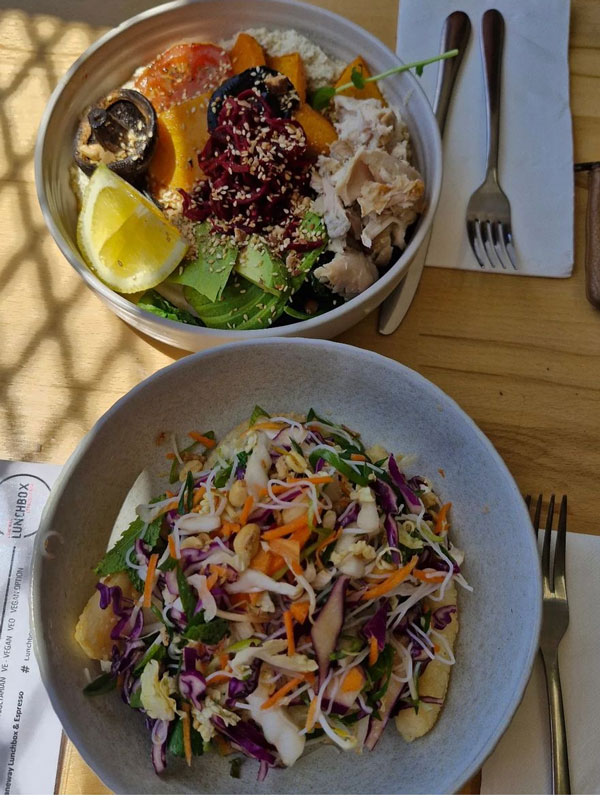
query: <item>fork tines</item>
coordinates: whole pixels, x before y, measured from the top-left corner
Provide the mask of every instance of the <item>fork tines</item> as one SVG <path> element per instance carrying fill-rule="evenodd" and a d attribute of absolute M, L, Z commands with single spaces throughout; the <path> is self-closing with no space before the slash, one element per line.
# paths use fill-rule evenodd
<path fill-rule="evenodd" d="M 499 266 L 506 270 L 511 266 L 516 270 L 517 268 L 512 236 L 511 224 L 497 220 L 476 218 L 467 220 L 467 231 L 471 248 L 481 268 L 489 266 L 495 269 Z"/>
<path fill-rule="evenodd" d="M 551 569 L 550 559 L 551 553 L 551 536 L 553 525 L 555 502 L 555 495 L 552 494 L 549 502 L 543 541 L 541 562 L 544 586 L 544 594 L 551 593 L 561 598 L 566 598 L 565 565 L 567 517 L 567 496 L 563 495 L 561 500 L 557 530 L 557 535 L 554 554 L 554 561 Z M 543 499 L 541 493 L 537 499 L 533 517 L 533 525 L 536 538 L 540 529 L 540 524 Z M 531 496 L 527 494 L 526 501 L 529 510 L 531 503 Z"/>

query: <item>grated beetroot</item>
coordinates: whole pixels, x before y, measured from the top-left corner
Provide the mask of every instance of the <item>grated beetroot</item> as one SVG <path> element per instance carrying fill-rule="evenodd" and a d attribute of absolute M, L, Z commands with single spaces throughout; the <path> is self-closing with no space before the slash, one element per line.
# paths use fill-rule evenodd
<path fill-rule="evenodd" d="M 199 164 L 206 177 L 190 195 L 182 190 L 184 216 L 195 221 L 205 221 L 209 216 L 219 221 L 218 230 L 231 233 L 236 227 L 248 233 L 258 233 L 289 217 L 298 198 L 308 193 L 312 160 L 307 152 L 305 135 L 300 123 L 275 116 L 267 101 L 252 88 L 234 97 L 226 97 L 218 117 L 218 122 L 199 157 Z"/>

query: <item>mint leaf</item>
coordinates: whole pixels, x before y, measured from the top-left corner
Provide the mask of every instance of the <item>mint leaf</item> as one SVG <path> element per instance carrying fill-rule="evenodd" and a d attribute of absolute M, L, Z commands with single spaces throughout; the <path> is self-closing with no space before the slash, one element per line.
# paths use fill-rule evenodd
<path fill-rule="evenodd" d="M 167 741 L 167 749 L 170 754 L 179 757 L 185 757 L 185 753 L 183 733 L 183 722 L 181 718 L 177 719 Z M 203 741 L 200 733 L 191 726 L 191 744 L 192 754 L 198 756 L 203 755 Z"/>
<path fill-rule="evenodd" d="M 197 244 L 197 257 L 183 266 L 180 273 L 178 269 L 169 278 L 169 282 L 191 287 L 212 302 L 219 300 L 237 260 L 239 251 L 232 238 L 226 235 L 212 232 L 210 223 L 206 222 L 195 226 L 194 231 Z"/>
<path fill-rule="evenodd" d="M 126 555 L 137 539 L 141 537 L 145 524 L 140 518 L 136 518 L 130 525 L 110 551 L 103 556 L 95 571 L 100 576 L 106 576 L 128 569 Z M 158 542 L 162 526 L 163 517 L 161 516 L 149 524 L 142 539 L 153 548 Z"/>
<path fill-rule="evenodd" d="M 177 582 L 180 596 L 184 612 L 187 618 L 192 620 L 197 602 L 197 598 L 192 588 L 188 582 L 179 564 L 177 567 Z"/>
<path fill-rule="evenodd" d="M 96 696 L 107 693 L 116 687 L 116 677 L 108 673 L 103 673 L 98 677 L 84 687 L 83 692 L 85 696 Z"/>
<path fill-rule="evenodd" d="M 250 426 L 253 426 L 261 417 L 270 418 L 270 414 L 256 404 L 250 418 Z"/>
<path fill-rule="evenodd" d="M 209 645 L 217 645 L 223 638 L 229 634 L 229 626 L 226 620 L 219 618 L 215 618 L 209 622 L 193 625 L 189 625 L 185 630 L 184 635 L 189 641 L 200 642 Z"/>

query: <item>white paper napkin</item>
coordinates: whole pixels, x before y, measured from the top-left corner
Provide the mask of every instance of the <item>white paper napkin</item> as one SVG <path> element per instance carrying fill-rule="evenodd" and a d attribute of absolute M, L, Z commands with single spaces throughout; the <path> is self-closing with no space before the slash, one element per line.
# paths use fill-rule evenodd
<path fill-rule="evenodd" d="M 559 648 L 559 662 L 567 731 L 572 794 L 598 794 L 600 790 L 600 582 L 600 536 L 568 534 L 567 549 L 567 588 L 571 621 Z M 539 656 L 522 702 L 509 727 L 483 768 L 481 794 L 546 794 L 551 792 L 550 740 L 546 691 L 542 664 Z"/>
<path fill-rule="evenodd" d="M 520 271 L 488 270 L 500 273 L 568 278 L 573 268 L 573 204 L 574 186 L 568 62 L 569 0 L 401 0 L 398 23 L 397 54 L 406 63 L 438 54 L 444 20 L 452 11 L 461 10 L 469 15 L 472 26 L 471 38 L 457 81 L 445 130 L 443 187 L 425 265 L 481 270 L 472 253 L 466 236 L 465 213 L 470 196 L 483 180 L 485 167 L 486 133 L 484 83 L 480 42 L 481 16 L 487 8 L 496 8 L 504 15 L 505 25 L 500 133 L 499 179 L 511 203 L 513 233 Z M 429 98 L 433 99 L 438 67 L 426 67 L 420 80 Z"/>

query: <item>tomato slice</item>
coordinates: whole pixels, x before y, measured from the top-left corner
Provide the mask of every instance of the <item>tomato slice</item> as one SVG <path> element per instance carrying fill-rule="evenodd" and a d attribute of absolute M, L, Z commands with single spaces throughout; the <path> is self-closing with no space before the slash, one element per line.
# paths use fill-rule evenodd
<path fill-rule="evenodd" d="M 159 55 L 135 78 L 135 87 L 150 100 L 157 111 L 163 111 L 194 96 L 212 91 L 233 73 L 230 58 L 226 51 L 216 45 L 204 43 L 177 44 Z"/>

